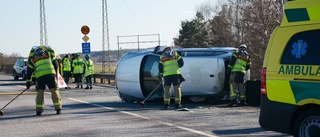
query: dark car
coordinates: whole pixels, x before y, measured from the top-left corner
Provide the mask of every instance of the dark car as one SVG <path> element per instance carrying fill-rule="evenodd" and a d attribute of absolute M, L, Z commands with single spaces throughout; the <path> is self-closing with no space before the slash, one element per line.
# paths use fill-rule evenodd
<path fill-rule="evenodd" d="M 14 68 L 13 75 L 14 80 L 18 80 L 21 76 L 24 81 L 26 78 L 27 68 L 26 64 L 27 66 L 27 58 L 20 58 L 22 59 L 17 59 L 13 67 Z"/>

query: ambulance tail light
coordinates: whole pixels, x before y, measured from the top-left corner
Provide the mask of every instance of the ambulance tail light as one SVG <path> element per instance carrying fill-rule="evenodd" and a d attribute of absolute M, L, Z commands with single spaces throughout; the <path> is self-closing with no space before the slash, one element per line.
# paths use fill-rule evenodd
<path fill-rule="evenodd" d="M 262 69 L 261 84 L 261 94 L 266 95 L 267 94 L 266 85 L 266 67 Z"/>

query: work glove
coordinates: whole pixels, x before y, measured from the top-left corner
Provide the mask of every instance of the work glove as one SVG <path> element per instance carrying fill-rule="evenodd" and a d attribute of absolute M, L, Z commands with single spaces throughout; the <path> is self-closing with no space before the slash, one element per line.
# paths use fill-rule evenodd
<path fill-rule="evenodd" d="M 30 89 L 31 85 L 32 85 L 31 82 L 27 81 L 29 82 L 26 82 L 26 88 L 29 89 Z"/>
<path fill-rule="evenodd" d="M 185 81 L 185 79 L 180 73 L 179 76 L 181 83 L 184 81 Z"/>
<path fill-rule="evenodd" d="M 161 79 L 163 78 L 163 73 L 160 73 L 158 78 Z"/>

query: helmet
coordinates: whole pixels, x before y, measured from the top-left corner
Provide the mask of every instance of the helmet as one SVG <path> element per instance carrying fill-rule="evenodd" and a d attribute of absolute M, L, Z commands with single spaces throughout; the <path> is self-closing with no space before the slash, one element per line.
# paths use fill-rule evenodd
<path fill-rule="evenodd" d="M 75 57 L 79 57 L 81 55 L 79 53 L 75 53 L 74 56 Z"/>
<path fill-rule="evenodd" d="M 171 58 L 174 56 L 175 52 L 176 51 L 170 50 L 166 50 L 165 52 L 165 56 Z"/>
<path fill-rule="evenodd" d="M 166 52 L 168 49 L 170 52 L 171 48 L 169 47 L 165 47 L 167 48 L 164 48 L 163 52 Z"/>
<path fill-rule="evenodd" d="M 245 44 L 241 44 L 239 47 L 239 49 L 244 48 L 242 49 L 247 49 L 247 46 Z"/>
<path fill-rule="evenodd" d="M 86 54 L 85 56 L 85 60 L 86 58 L 88 60 L 90 57 L 90 55 Z"/>
<path fill-rule="evenodd" d="M 46 50 L 44 50 L 40 48 L 39 48 L 35 50 L 34 55 L 35 56 L 43 56 L 43 55 L 45 51 Z"/>

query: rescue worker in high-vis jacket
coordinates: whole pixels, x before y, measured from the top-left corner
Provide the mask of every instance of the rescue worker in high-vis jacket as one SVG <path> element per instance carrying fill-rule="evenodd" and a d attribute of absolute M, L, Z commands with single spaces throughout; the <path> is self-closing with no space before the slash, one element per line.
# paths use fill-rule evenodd
<path fill-rule="evenodd" d="M 231 102 L 227 105 L 231 107 L 235 104 L 241 103 L 239 104 L 241 105 L 246 105 L 245 99 L 246 101 L 246 99 L 244 87 L 244 80 L 246 71 L 250 69 L 251 62 L 251 58 L 247 51 L 246 52 L 247 46 L 243 44 L 241 44 L 238 49 L 234 52 L 233 53 L 230 61 L 228 67 L 228 72 L 226 73 L 231 73 L 230 78 L 230 96 Z"/>
<path fill-rule="evenodd" d="M 84 66 L 84 76 L 86 80 L 86 88 L 84 89 L 90 89 L 88 88 L 92 89 L 92 77 L 94 73 L 94 66 L 93 62 L 90 58 L 90 55 L 86 54 L 85 57 L 86 61 L 85 59 Z"/>
<path fill-rule="evenodd" d="M 69 54 L 65 55 L 62 61 L 63 74 L 65 83 L 67 84 L 67 88 L 66 86 L 65 89 L 71 89 L 68 84 L 70 76 L 71 76 L 71 64 L 69 59 L 69 55 L 67 55 Z"/>
<path fill-rule="evenodd" d="M 52 47 L 48 46 L 33 46 L 30 51 L 29 54 L 28 58 L 27 65 L 30 64 L 32 64 L 32 60 L 34 53 L 36 49 L 40 48 L 47 51 L 51 54 L 51 58 L 53 62 L 54 61 L 56 63 L 58 63 L 57 56 L 56 58 L 57 54 L 56 55 L 55 51 Z M 31 79 L 25 79 L 28 81 L 33 81 L 31 82 L 35 83 L 36 90 L 38 90 L 38 88 L 35 75 L 34 72 L 31 77 Z"/>
<path fill-rule="evenodd" d="M 73 72 L 72 72 L 74 76 L 76 84 L 77 84 L 76 88 L 78 89 L 80 85 L 81 89 L 83 89 L 82 81 L 84 64 L 83 60 L 80 58 L 80 54 L 78 53 L 77 53 L 73 56 L 75 56 L 75 58 L 72 62 Z"/>
<path fill-rule="evenodd" d="M 31 83 L 30 79 L 33 72 L 36 77 L 37 82 L 38 86 L 38 89 L 36 97 L 36 115 L 41 115 L 44 109 L 44 92 L 46 88 L 46 86 L 50 89 L 51 93 L 52 100 L 56 111 L 56 114 L 61 114 L 62 104 L 57 82 L 57 78 L 58 68 L 59 64 L 54 60 L 52 60 L 51 55 L 51 53 L 47 51 L 44 47 L 40 47 L 35 50 L 32 58 L 30 63 L 28 63 L 27 75 L 27 79 L 26 84 L 27 89 L 30 89 L 31 85 Z"/>
<path fill-rule="evenodd" d="M 176 52 L 171 50 L 171 49 L 172 48 L 168 47 L 163 50 L 163 54 L 160 56 L 159 65 L 159 71 L 164 80 L 165 91 L 164 92 L 164 105 L 165 109 L 168 109 L 170 106 L 171 89 L 171 85 L 173 85 L 174 89 L 175 99 L 175 108 L 177 109 L 182 108 L 181 103 L 181 98 L 182 96 L 181 91 L 181 87 L 182 77 L 180 73 L 180 69 L 183 65 L 184 64 L 183 60 L 180 55 Z"/>

